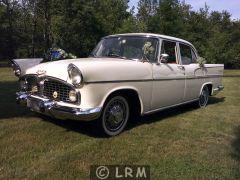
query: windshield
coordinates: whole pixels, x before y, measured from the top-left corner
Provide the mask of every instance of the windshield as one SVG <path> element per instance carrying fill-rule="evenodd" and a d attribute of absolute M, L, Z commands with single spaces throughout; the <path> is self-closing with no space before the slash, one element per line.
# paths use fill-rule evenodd
<path fill-rule="evenodd" d="M 125 36 L 122 36 L 118 37 L 111 37 L 103 39 L 102 39 L 93 51 L 91 55 L 94 57 L 113 57 L 125 59 L 140 60 L 146 61 L 150 61 L 152 62 L 156 60 L 158 47 L 157 49 L 158 41 L 158 39 L 149 37 L 126 36 Z"/>

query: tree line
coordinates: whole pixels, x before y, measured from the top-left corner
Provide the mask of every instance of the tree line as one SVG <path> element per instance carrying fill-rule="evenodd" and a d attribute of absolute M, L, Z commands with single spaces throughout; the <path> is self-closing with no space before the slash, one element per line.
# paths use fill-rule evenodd
<path fill-rule="evenodd" d="M 193 11 L 190 4 L 177 0 L 139 0 L 138 5 L 129 10 L 128 4 L 128 0 L 27 0 L 0 0 L 0 60 L 6 59 L 19 58 L 42 57 L 50 47 L 56 46 L 74 54 L 79 57 L 84 57 L 88 56 L 98 41 L 104 36 L 117 33 L 144 32 L 163 34 L 177 37 L 185 39 L 194 44 L 197 49 L 199 54 L 206 59 L 208 63 L 224 63 L 226 68 L 240 68 L 240 20 L 232 20 L 229 12 L 225 11 L 220 12 L 216 11 L 210 11 L 207 5 L 197 11 Z"/>

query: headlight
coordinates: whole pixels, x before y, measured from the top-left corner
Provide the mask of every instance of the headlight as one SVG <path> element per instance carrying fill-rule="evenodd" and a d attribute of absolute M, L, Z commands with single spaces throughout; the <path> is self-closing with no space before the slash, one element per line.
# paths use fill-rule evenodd
<path fill-rule="evenodd" d="M 17 64 L 13 63 L 12 62 L 12 66 L 15 76 L 19 77 L 21 74 L 21 70 L 19 66 Z"/>
<path fill-rule="evenodd" d="M 69 77 L 72 82 L 73 85 L 76 86 L 80 86 L 82 83 L 83 79 L 81 71 L 74 65 L 72 64 L 71 63 L 68 67 L 68 71 Z"/>
<path fill-rule="evenodd" d="M 77 95 L 76 91 L 72 90 L 69 92 L 69 100 L 72 102 L 76 102 L 77 100 Z"/>

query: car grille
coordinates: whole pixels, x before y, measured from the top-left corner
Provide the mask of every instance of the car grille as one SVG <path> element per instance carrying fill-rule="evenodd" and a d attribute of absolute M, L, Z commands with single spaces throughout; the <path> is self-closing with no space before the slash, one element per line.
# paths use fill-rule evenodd
<path fill-rule="evenodd" d="M 80 99 L 80 94 L 78 94 L 77 101 L 75 102 L 71 102 L 69 99 L 69 93 L 71 90 L 75 90 L 72 86 L 60 81 L 50 77 L 45 77 L 41 79 L 35 76 L 29 75 L 30 76 L 26 76 L 21 80 L 27 81 L 28 86 L 26 90 L 37 96 L 43 97 L 49 99 L 59 101 L 70 103 L 75 103 L 73 104 L 79 103 Z M 54 93 L 56 95 L 57 93 L 57 96 L 54 97 Z M 34 88 L 37 91 L 33 91 Z"/>
<path fill-rule="evenodd" d="M 71 87 L 63 83 L 57 81 L 51 80 L 47 80 L 45 81 L 44 82 L 43 95 L 46 97 L 50 99 L 52 99 L 65 102 L 70 102 L 69 97 L 69 93 L 72 89 Z M 55 92 L 55 96 L 54 98 L 54 94 Z"/>

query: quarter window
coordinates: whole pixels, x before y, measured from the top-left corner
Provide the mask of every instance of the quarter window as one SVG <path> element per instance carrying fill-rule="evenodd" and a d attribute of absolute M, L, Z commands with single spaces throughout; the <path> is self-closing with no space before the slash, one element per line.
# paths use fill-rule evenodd
<path fill-rule="evenodd" d="M 177 63 L 176 58 L 176 43 L 174 42 L 163 40 L 162 43 L 161 50 L 161 54 L 167 54 L 169 55 L 168 62 L 169 63 Z"/>
<path fill-rule="evenodd" d="M 183 65 L 187 65 L 192 63 L 196 63 L 196 56 L 194 52 L 191 47 L 183 44 L 179 44 L 180 48 L 181 60 Z"/>

